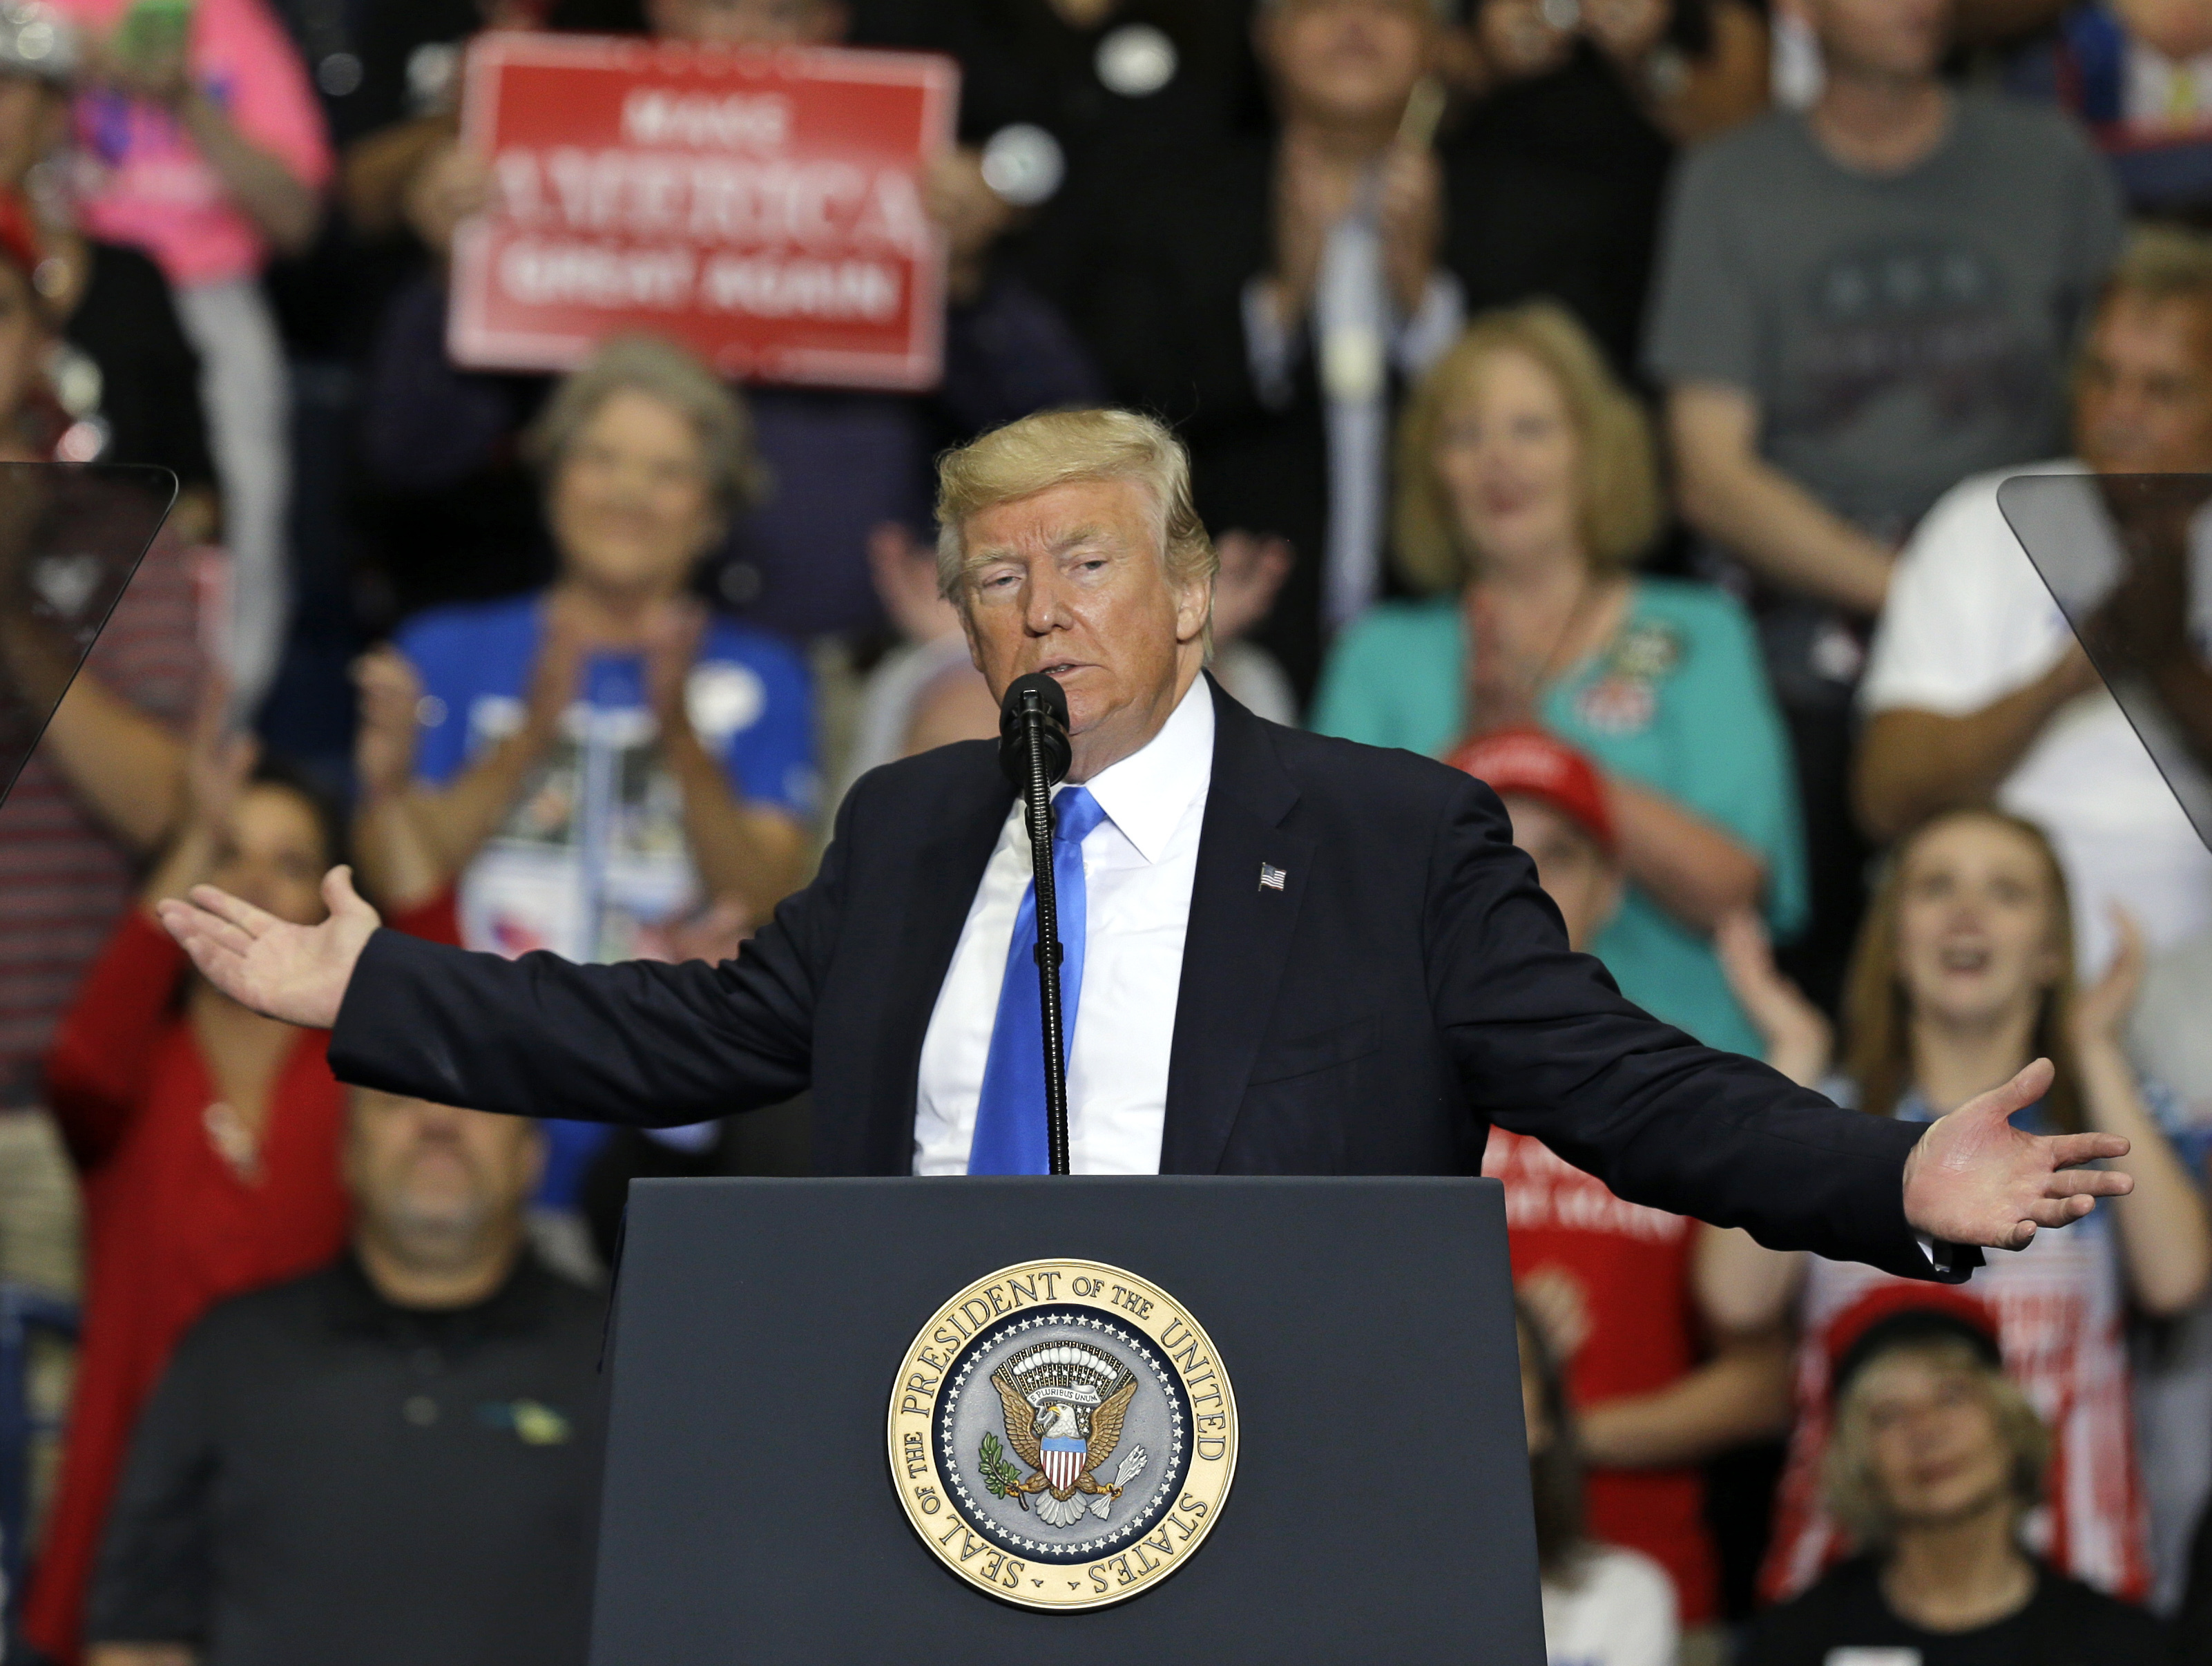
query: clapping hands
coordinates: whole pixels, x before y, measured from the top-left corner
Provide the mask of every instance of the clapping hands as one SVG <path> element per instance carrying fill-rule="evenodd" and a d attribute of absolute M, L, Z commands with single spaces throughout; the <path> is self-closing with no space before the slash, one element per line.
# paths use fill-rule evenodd
<path fill-rule="evenodd" d="M 351 672 L 357 695 L 357 719 L 355 763 L 359 793 L 365 800 L 379 800 L 403 793 L 412 781 L 419 734 L 419 712 L 423 694 L 421 678 L 410 661 L 392 646 L 384 643 L 356 659 Z"/>
<path fill-rule="evenodd" d="M 1833 1046 L 1833 1028 L 1825 1014 L 1776 965 L 1765 923 L 1755 912 L 1746 908 L 1723 918 L 1714 933 L 1714 946 L 1730 989 L 1760 1036 L 1767 1064 L 1802 1086 L 1815 1086 L 1828 1069 Z"/>
<path fill-rule="evenodd" d="M 1494 601 L 1478 587 L 1470 587 L 1464 605 L 1469 645 L 1468 703 L 1470 734 L 1486 734 L 1505 729 L 1540 726 L 1540 709 L 1545 666 L 1542 660 L 1513 651 L 1501 624 Z"/>

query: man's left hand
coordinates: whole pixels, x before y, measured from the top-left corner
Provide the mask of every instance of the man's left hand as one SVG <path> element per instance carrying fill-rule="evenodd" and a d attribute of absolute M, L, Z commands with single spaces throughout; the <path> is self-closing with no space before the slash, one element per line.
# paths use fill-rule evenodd
<path fill-rule="evenodd" d="M 2049 1060 L 2038 1059 L 2006 1084 L 1978 1097 L 1931 1124 L 1906 1159 L 1903 1201 L 1908 1223 L 1917 1231 L 1947 1243 L 2017 1250 L 2027 1247 L 2040 1227 L 2063 1227 L 2089 1213 L 2098 1196 L 2124 1196 L 2134 1183 L 2125 1173 L 2087 1169 L 2083 1164 L 2126 1156 L 2130 1142 L 2118 1135 L 2089 1133 L 2045 1137 L 2031 1135 L 2010 1126 L 2010 1116 L 2044 1097 L 2055 1073 Z"/>

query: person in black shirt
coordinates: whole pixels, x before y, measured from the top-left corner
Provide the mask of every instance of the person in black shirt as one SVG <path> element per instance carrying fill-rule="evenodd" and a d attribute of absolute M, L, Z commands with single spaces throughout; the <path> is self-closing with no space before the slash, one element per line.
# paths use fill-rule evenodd
<path fill-rule="evenodd" d="M 1969 1298 L 1917 1291 L 1842 1345 L 1834 1373 L 1836 1414 L 1826 1475 L 1829 1506 L 1863 1549 L 1803 1594 L 1754 1622 L 1737 1666 L 1824 1666 L 1844 1650 L 1880 1651 L 1886 1660 L 1930 1666 L 2158 1666 L 2169 1657 L 2163 1629 L 2151 1615 L 2042 1566 L 2020 1545 L 2020 1524 L 2040 1496 L 2049 1435 L 2020 1390 L 2004 1377 L 1993 1326 Z"/>
<path fill-rule="evenodd" d="M 139 1425 L 93 1584 L 87 1666 L 552 1666 L 584 1661 L 603 1426 L 600 1300 L 548 1271 L 526 1249 L 523 1209 L 544 1160 L 536 1124 L 357 1090 L 343 1165 L 357 1211 L 351 1250 L 323 1272 L 221 1304 L 185 1338 Z"/>
<path fill-rule="evenodd" d="M 1002 182 L 1012 166 L 1012 198 L 1030 210 L 1012 226 L 1003 246 L 1009 263 L 1096 348 L 1116 241 L 1168 180 L 1228 144 L 1265 113 L 1249 43 L 1251 0 L 866 0 L 852 9 L 854 44 L 939 51 L 961 64 L 961 143 L 980 148 L 986 179 Z M 1040 173 L 1025 176 L 1018 165 L 1027 159 Z"/>
<path fill-rule="evenodd" d="M 1384 560 L 1393 413 L 1401 393 L 1457 338 L 1474 276 L 1450 267 L 1447 203 L 1455 189 L 1449 166 L 1431 147 L 1423 84 L 1440 38 L 1430 0 L 1264 0 L 1254 31 L 1278 118 L 1273 131 L 1203 151 L 1133 196 L 1108 240 L 1113 261 L 1097 284 L 1091 328 L 1117 402 L 1169 419 L 1191 449 L 1198 511 L 1218 537 L 1234 531 L 1288 542 L 1296 562 L 1253 640 L 1277 659 L 1303 702 L 1311 696 L 1328 641 L 1393 581 Z"/>

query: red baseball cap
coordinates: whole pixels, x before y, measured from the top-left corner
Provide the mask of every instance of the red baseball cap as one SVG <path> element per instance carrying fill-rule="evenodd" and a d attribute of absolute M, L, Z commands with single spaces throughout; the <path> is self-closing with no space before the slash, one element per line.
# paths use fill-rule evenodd
<path fill-rule="evenodd" d="M 1444 761 L 1487 783 L 1500 797 L 1519 795 L 1547 802 L 1579 824 L 1609 856 L 1617 852 L 1617 837 L 1603 782 L 1596 768 L 1585 755 L 1540 729 L 1524 727 L 1498 730 L 1462 742 Z"/>
<path fill-rule="evenodd" d="M 1829 1396 L 1832 1402 L 1865 1365 L 1892 1346 L 1949 1338 L 1961 1340 L 1993 1370 L 2003 1368 L 1998 1318 L 1985 1302 L 1961 1289 L 1915 1282 L 1876 1286 L 1844 1309 L 1831 1322 L 1827 1346 L 1829 1356 Z"/>

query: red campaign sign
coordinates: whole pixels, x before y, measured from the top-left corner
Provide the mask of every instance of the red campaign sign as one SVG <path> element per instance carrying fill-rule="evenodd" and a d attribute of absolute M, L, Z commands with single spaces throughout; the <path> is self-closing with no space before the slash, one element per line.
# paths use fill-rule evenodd
<path fill-rule="evenodd" d="M 823 49 L 732 50 L 623 39 L 495 33 L 469 48 L 462 114 L 464 139 L 492 161 L 495 207 L 456 235 L 447 346 L 459 365 L 553 372 L 574 368 L 607 335 L 643 329 L 680 341 L 731 375 L 756 380 L 892 389 L 930 388 L 940 377 L 945 255 L 942 236 L 922 207 L 924 161 L 951 144 L 958 71 L 950 60 L 920 54 Z"/>

